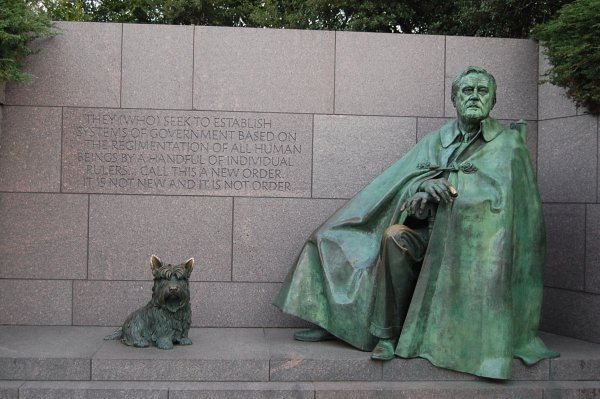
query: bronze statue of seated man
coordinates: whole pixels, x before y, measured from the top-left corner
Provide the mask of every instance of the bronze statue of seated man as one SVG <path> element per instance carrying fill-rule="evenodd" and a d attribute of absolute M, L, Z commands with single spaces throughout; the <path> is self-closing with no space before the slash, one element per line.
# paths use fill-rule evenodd
<path fill-rule="evenodd" d="M 406 358 L 423 357 L 438 366 L 486 377 L 504 379 L 510 378 L 513 358 L 519 358 L 529 365 L 557 355 L 545 346 L 537 335 L 542 297 L 542 271 L 544 252 L 544 232 L 540 199 L 526 143 L 524 121 L 507 128 L 489 116 L 496 101 L 496 82 L 491 74 L 479 67 L 467 67 L 452 83 L 451 99 L 458 117 L 420 140 L 416 146 L 369 184 L 311 235 L 273 303 L 284 311 L 315 324 L 318 328 L 296 333 L 295 339 L 310 341 L 338 338 L 361 350 L 372 351 L 372 358 L 386 360 L 398 356 Z"/>

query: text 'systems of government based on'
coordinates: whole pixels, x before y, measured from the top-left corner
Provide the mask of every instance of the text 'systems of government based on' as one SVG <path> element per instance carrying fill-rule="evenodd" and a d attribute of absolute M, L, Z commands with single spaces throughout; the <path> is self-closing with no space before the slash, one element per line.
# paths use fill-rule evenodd
<path fill-rule="evenodd" d="M 155 193 L 228 195 L 305 196 L 310 194 L 310 167 L 312 147 L 312 117 L 305 115 L 212 112 L 198 111 L 172 111 L 85 109 L 66 109 L 63 121 L 63 190 L 69 192 L 112 193 Z"/>

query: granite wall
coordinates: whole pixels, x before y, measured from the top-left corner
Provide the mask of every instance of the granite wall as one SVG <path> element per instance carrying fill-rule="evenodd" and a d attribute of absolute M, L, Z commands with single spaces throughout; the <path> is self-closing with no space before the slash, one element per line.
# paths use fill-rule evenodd
<path fill-rule="evenodd" d="M 538 144 L 538 178 L 547 226 L 548 253 L 545 274 L 545 296 L 542 329 L 595 342 L 600 342 L 600 232 L 600 209 L 598 177 L 599 120 L 597 116 L 591 116 L 565 97 L 563 89 L 547 84 L 539 86 L 538 95 L 539 99 L 538 122 L 539 135 Z M 548 66 L 544 55 L 540 54 L 540 71 L 544 72 Z"/>
<path fill-rule="evenodd" d="M 41 52 L 29 59 L 28 70 L 39 78 L 30 86 L 7 85 L 0 146 L 0 324 L 119 325 L 128 312 L 149 299 L 151 283 L 148 259 L 152 252 L 173 263 L 196 257 L 192 281 L 194 326 L 299 326 L 302 322 L 282 314 L 270 304 L 306 237 L 336 209 L 417 142 L 422 135 L 442 125 L 455 115 L 449 99 L 451 79 L 467 64 L 481 65 L 491 71 L 499 82 L 498 103 L 492 115 L 508 123 L 521 118 L 529 120 L 529 145 L 540 181 L 549 230 L 550 252 L 543 326 L 546 330 L 600 342 L 600 321 L 591 316 L 600 309 L 600 255 L 592 249 L 598 239 L 597 176 L 597 118 L 579 114 L 551 88 L 540 87 L 538 108 L 538 47 L 533 41 L 500 39 L 363 33 L 116 24 L 61 23 L 62 35 L 39 42 Z"/>

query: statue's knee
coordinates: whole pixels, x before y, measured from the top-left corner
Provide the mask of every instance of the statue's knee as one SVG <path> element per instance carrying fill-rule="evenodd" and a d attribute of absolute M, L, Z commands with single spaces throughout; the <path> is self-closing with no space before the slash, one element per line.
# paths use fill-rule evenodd
<path fill-rule="evenodd" d="M 418 248 L 415 248 L 415 231 L 405 225 L 396 224 L 388 227 L 384 232 L 384 246 L 387 248 L 396 248 L 403 253 L 408 255 L 412 258 L 416 258 L 416 252 L 418 252 Z"/>
<path fill-rule="evenodd" d="M 388 240 L 399 241 L 400 238 L 405 234 L 412 231 L 411 229 L 404 225 L 399 224 L 395 224 L 390 226 L 384 231 L 383 239 L 387 241 Z"/>

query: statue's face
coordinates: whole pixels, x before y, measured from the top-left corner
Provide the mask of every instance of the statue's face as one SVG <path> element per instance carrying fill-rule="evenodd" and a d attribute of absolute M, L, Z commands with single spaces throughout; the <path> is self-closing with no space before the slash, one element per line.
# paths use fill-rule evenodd
<path fill-rule="evenodd" d="M 494 89 L 489 80 L 484 74 L 476 73 L 470 73 L 461 80 L 458 92 L 456 96 L 454 105 L 457 110 L 458 116 L 463 119 L 473 121 L 473 120 L 480 121 L 487 118 L 494 105 Z"/>

